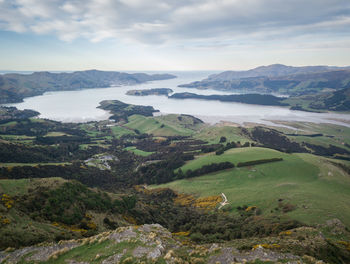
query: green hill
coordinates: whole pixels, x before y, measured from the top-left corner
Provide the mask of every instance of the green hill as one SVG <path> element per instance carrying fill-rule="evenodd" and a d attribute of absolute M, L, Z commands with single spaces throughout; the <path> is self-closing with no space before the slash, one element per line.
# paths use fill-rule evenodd
<path fill-rule="evenodd" d="M 0 103 L 9 103 L 22 101 L 26 97 L 38 95 L 42 94 L 47 91 L 59 91 L 106 87 L 113 85 L 121 85 L 136 84 L 151 81 L 175 78 L 176 76 L 168 74 L 155 74 L 151 75 L 142 73 L 136 73 L 132 74 L 120 72 L 91 70 L 85 71 L 78 71 L 70 73 L 35 72 L 31 74 L 8 74 L 0 75 Z"/>
<path fill-rule="evenodd" d="M 288 216 L 309 224 L 322 223 L 333 218 L 338 218 L 349 226 L 350 222 L 350 206 L 347 202 L 350 198 L 350 179 L 347 173 L 337 166 L 335 161 L 310 154 L 288 154 L 269 149 L 259 148 L 241 148 L 230 150 L 219 156 L 212 154 L 197 157 L 197 159 L 190 161 L 180 168 L 184 171 L 196 169 L 214 162 L 221 162 L 228 161 L 234 163 L 271 158 L 283 158 L 283 161 L 239 168 L 235 168 L 195 178 L 179 180 L 157 187 L 168 187 L 180 192 L 188 193 L 200 196 L 219 195 L 224 192 L 230 204 L 230 211 L 235 214 L 239 212 L 236 208 L 245 206 L 256 206 L 261 209 L 263 215 L 277 214 L 283 216 Z M 293 210 L 288 211 L 288 207 Z"/>
<path fill-rule="evenodd" d="M 282 65 L 270 65 L 256 68 L 251 70 L 239 72 L 230 71 L 210 76 L 206 79 L 186 84 L 180 85 L 180 87 L 184 87 L 204 89 L 212 89 L 228 91 L 232 92 L 236 91 L 248 93 L 275 93 L 286 94 L 292 96 L 297 96 L 342 89 L 349 88 L 350 82 L 350 71 L 348 67 L 339 68 L 318 66 L 314 67 L 293 67 Z"/>
<path fill-rule="evenodd" d="M 74 181 L 68 181 L 61 178 L 47 178 L 43 179 L 24 179 L 14 180 L 0 179 L 0 193 L 1 197 L 0 202 L 0 248 L 24 246 L 46 241 L 53 241 L 90 236 L 106 230 L 110 228 L 109 224 L 114 223 L 114 227 L 128 223 L 123 219 L 122 214 L 127 212 L 123 209 L 123 200 L 117 195 L 90 189 L 78 182 Z M 109 218 L 108 224 L 104 219 Z"/>
<path fill-rule="evenodd" d="M 138 131 L 142 133 L 152 134 L 156 136 L 175 136 L 179 135 L 184 136 L 189 136 L 193 134 L 203 123 L 202 121 L 194 117 L 186 115 L 170 115 L 154 117 L 147 117 L 139 115 L 133 115 L 128 118 L 129 122 L 125 126 L 133 129 Z"/>

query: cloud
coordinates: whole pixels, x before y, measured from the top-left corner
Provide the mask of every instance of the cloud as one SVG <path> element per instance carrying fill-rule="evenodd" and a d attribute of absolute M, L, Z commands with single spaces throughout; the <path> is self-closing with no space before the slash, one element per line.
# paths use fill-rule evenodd
<path fill-rule="evenodd" d="M 349 38 L 350 14 L 350 1 L 344 0 L 201 0 L 84 0 L 0 0 L 0 29 L 18 32 L 32 32 L 36 34 L 48 34 L 57 36 L 60 40 L 69 41 L 79 38 L 87 39 L 92 42 L 98 42 L 107 39 L 114 39 L 127 42 L 137 42 L 145 44 L 175 45 L 210 46 L 240 45 L 238 43 L 257 43 L 262 40 L 291 39 L 306 35 L 325 36 L 340 35 Z"/>

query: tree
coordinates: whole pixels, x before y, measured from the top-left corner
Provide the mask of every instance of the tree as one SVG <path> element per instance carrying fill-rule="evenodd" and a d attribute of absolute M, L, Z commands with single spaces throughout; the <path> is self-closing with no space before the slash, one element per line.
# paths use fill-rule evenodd
<path fill-rule="evenodd" d="M 225 136 L 222 136 L 220 139 L 220 143 L 223 143 L 227 141 L 225 140 L 227 140 Z"/>

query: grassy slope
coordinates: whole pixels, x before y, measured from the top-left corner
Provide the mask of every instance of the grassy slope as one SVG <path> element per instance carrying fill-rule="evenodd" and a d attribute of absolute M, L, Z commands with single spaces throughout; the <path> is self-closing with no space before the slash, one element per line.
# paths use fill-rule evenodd
<path fill-rule="evenodd" d="M 120 126 L 114 126 L 110 128 L 112 129 L 111 130 L 114 136 L 118 138 L 119 138 L 124 135 L 131 134 L 136 134 L 133 131 Z"/>
<path fill-rule="evenodd" d="M 193 134 L 193 130 L 184 127 L 178 122 L 171 122 L 171 119 L 167 120 L 166 118 L 162 117 L 152 118 L 154 117 L 147 117 L 139 115 L 134 115 L 129 117 L 129 122 L 125 125 L 130 128 L 139 130 L 141 133 L 145 133 L 152 134 L 156 136 L 172 136 L 179 135 L 188 136 Z"/>
<path fill-rule="evenodd" d="M 241 130 L 239 127 L 227 126 L 210 126 L 204 128 L 194 135 L 193 137 L 202 140 L 206 141 L 213 144 L 219 143 L 220 139 L 222 136 L 226 137 L 227 141 L 228 142 L 235 141 L 235 142 L 239 141 L 243 143 L 250 141 L 250 140 L 243 135 L 241 134 Z"/>
<path fill-rule="evenodd" d="M 155 152 L 148 152 L 140 150 L 133 146 L 125 148 L 125 150 L 131 151 L 135 154 L 141 156 L 148 156 L 154 153 Z"/>
<path fill-rule="evenodd" d="M 1 179 L 0 182 L 0 193 L 4 193 L 8 194 L 12 196 L 13 195 L 23 194 L 27 193 L 27 187 L 29 184 L 30 180 L 28 179 L 11 180 L 5 179 Z"/>
<path fill-rule="evenodd" d="M 5 194 L 9 195 L 14 202 L 13 207 L 9 209 L 5 208 L 4 203 L 0 200 L 0 216 L 10 220 L 10 224 L 0 226 L 0 236 L 2 240 L 0 240 L 0 246 L 7 244 L 13 244 L 16 240 L 18 245 L 23 244 L 35 244 L 44 241 L 52 241 L 61 236 L 61 239 L 68 239 L 81 236 L 79 229 L 74 226 L 74 230 L 60 226 L 54 226 L 51 222 L 35 217 L 30 217 L 30 215 L 18 210 L 20 206 L 23 195 L 33 195 L 36 189 L 53 190 L 60 187 L 68 181 L 58 177 L 56 178 L 32 179 L 22 179 L 16 180 L 0 179 L 0 199 L 4 193 Z M 103 220 L 106 216 L 106 212 L 95 210 L 96 211 L 87 211 L 92 217 L 93 222 L 97 224 L 99 231 L 105 231 Z M 123 222 L 125 221 L 117 216 L 109 215 L 108 217 L 114 221 L 119 221 Z M 107 193 L 113 200 L 119 196 L 111 193 Z"/>
<path fill-rule="evenodd" d="M 294 130 L 281 127 L 273 127 L 273 128 L 286 133 L 292 134 L 296 133 L 301 134 L 318 134 L 320 133 L 324 135 L 317 137 L 295 136 L 289 136 L 292 140 L 300 143 L 304 141 L 310 143 L 325 146 L 327 147 L 330 144 L 340 147 L 350 149 L 345 146 L 344 143 L 350 144 L 350 128 L 348 127 L 332 124 L 326 124 L 324 123 L 320 124 L 305 122 L 287 122 L 279 121 L 277 122 L 298 129 Z"/>
<path fill-rule="evenodd" d="M 47 137 L 53 137 L 68 136 L 72 136 L 68 134 L 67 133 L 55 131 L 56 132 L 49 132 L 44 136 Z"/>
<path fill-rule="evenodd" d="M 48 240 L 53 240 L 56 236 L 62 232 L 62 229 L 56 227 L 49 223 L 35 221 L 27 215 L 13 208 L 7 210 L 1 203 L 0 205 L 1 215 L 10 220 L 10 224 L 3 226 L 0 230 L 0 235 L 4 240 L 2 241 L 20 241 L 26 243 L 37 243 L 43 240 L 43 236 Z M 28 179 L 12 180 L 0 179 L 0 194 L 6 193 L 13 198 L 19 195 L 20 196 L 27 194 L 29 189 L 39 186 L 49 188 L 53 186 L 59 186 L 67 181 L 60 178 L 49 178 L 45 179 Z M 14 200 L 15 206 L 18 201 Z"/>
<path fill-rule="evenodd" d="M 236 163 L 240 161 L 274 157 L 283 157 L 284 161 L 259 165 L 251 167 L 236 168 L 195 178 L 177 181 L 162 185 L 161 187 L 169 187 L 181 192 L 192 193 L 201 196 L 217 195 L 224 192 L 233 208 L 244 205 L 250 206 L 255 205 L 262 209 L 264 215 L 269 215 L 271 211 L 278 207 L 278 199 L 284 199 L 283 203 L 290 203 L 297 206 L 296 210 L 287 214 L 293 218 L 308 223 L 322 223 L 328 219 L 335 218 L 341 219 L 346 225 L 350 226 L 350 204 L 346 201 L 350 201 L 350 179 L 347 174 L 337 167 L 326 162 L 328 160 L 309 154 L 287 154 L 268 149 L 258 148 L 231 149 L 221 156 L 210 155 L 201 157 L 184 165 L 182 170 L 195 169 L 212 162 L 229 161 Z"/>

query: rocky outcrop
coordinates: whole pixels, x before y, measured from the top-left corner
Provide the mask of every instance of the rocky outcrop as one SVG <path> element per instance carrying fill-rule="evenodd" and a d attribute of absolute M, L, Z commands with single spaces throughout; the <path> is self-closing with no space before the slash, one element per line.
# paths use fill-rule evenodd
<path fill-rule="evenodd" d="M 311 253 L 316 250 L 323 248 L 327 254 L 327 240 L 316 230 L 312 228 L 300 228 L 283 232 L 277 237 L 246 240 L 237 240 L 223 244 L 209 244 L 199 245 L 194 243 L 185 236 L 173 234 L 158 224 L 148 224 L 140 226 L 121 227 L 113 231 L 105 232 L 95 236 L 82 239 L 43 244 L 15 250 L 8 249 L 0 254 L 0 263 L 40 263 L 48 261 L 52 263 L 85 263 L 100 263 L 104 264 L 121 263 L 161 263 L 174 264 L 209 263 L 213 264 L 220 263 L 224 264 L 235 263 L 255 263 L 255 261 L 279 263 L 326 263 L 313 256 L 306 255 L 305 251 Z"/>

